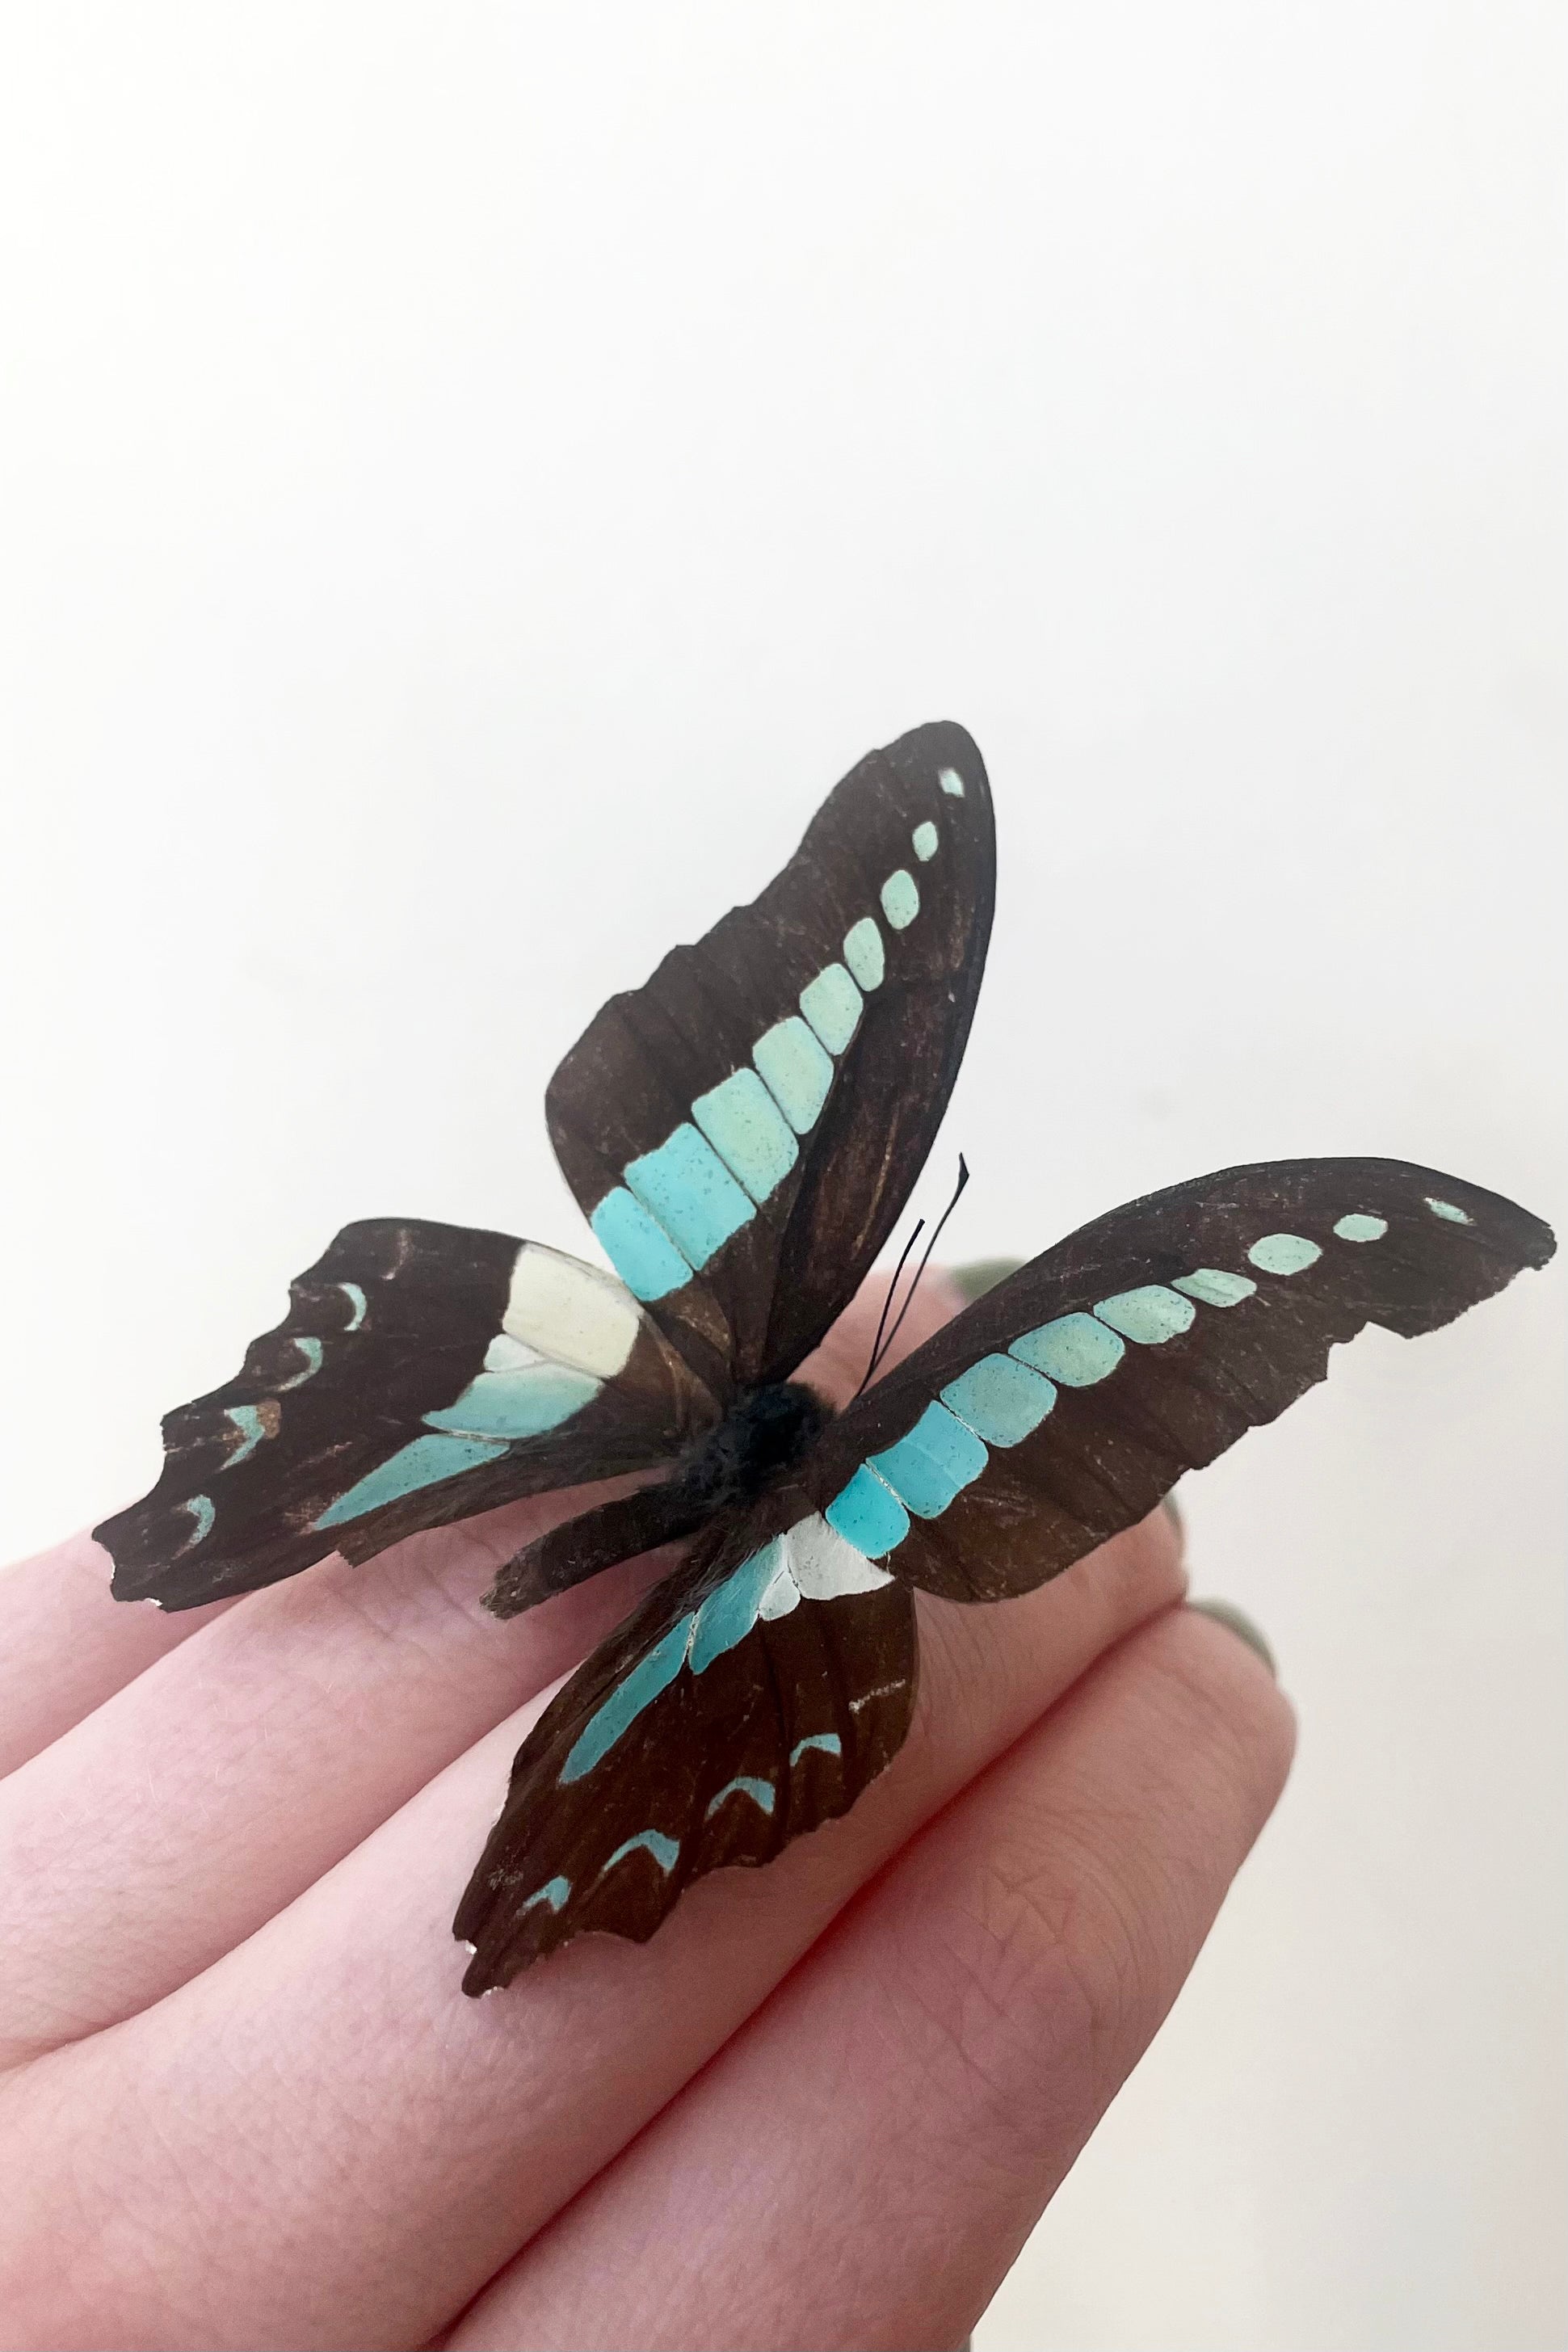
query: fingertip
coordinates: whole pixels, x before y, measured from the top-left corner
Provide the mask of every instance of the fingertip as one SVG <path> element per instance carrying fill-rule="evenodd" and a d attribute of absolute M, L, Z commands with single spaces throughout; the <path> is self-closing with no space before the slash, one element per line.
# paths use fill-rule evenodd
<path fill-rule="evenodd" d="M 1220 1599 L 1209 1598 L 1189 1601 L 1189 1607 L 1197 1612 L 1228 1629 L 1259 1657 L 1275 1681 L 1279 1681 L 1278 1663 L 1270 1645 L 1254 1621 L 1237 1605 Z"/>
<path fill-rule="evenodd" d="M 1222 1746 L 1247 1781 L 1254 1803 L 1256 1828 L 1260 1828 L 1276 1803 L 1288 1777 L 1296 1747 L 1297 1725 L 1294 1708 L 1279 1684 L 1273 1657 L 1255 1625 L 1229 1603 L 1187 1602 L 1173 1613 L 1173 1633 L 1181 1644 L 1181 1677 L 1189 1693 L 1202 1700 Z"/>
<path fill-rule="evenodd" d="M 940 1270 L 962 1304 L 971 1304 L 1021 1269 L 1026 1261 L 1015 1256 L 998 1256 L 970 1261 Z"/>

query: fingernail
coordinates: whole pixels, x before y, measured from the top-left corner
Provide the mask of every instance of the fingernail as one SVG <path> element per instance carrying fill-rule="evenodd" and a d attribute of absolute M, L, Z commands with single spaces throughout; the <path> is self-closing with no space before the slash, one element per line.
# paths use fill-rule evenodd
<path fill-rule="evenodd" d="M 972 1304 L 1019 1269 L 1026 1261 L 1016 1257 L 993 1257 L 944 1269 L 967 1304 Z"/>
<path fill-rule="evenodd" d="M 1173 1488 L 1162 1497 L 1162 1507 L 1171 1521 L 1178 1538 L 1185 1547 L 1186 1528 L 1184 1517 Z"/>
<path fill-rule="evenodd" d="M 1277 1663 L 1268 1642 L 1253 1621 L 1238 1607 L 1225 1601 L 1209 1599 L 1192 1601 L 1189 1606 L 1228 1628 L 1254 1651 L 1274 1677 L 1278 1679 Z"/>

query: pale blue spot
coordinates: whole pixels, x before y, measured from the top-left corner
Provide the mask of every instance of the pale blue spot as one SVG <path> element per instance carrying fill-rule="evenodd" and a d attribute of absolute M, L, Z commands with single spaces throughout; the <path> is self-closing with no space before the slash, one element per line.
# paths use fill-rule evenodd
<path fill-rule="evenodd" d="M 182 1553 L 195 1547 L 204 1540 L 214 1526 L 215 1518 L 215 1507 L 211 1497 L 203 1493 L 184 1499 L 180 1507 L 190 1514 L 193 1522 L 193 1532 L 179 1548 Z"/>
<path fill-rule="evenodd" d="M 695 1121 L 754 1200 L 760 1203 L 769 1198 L 798 1159 L 798 1147 L 793 1134 L 764 1083 L 753 1068 L 740 1069 L 693 1103 Z"/>
<path fill-rule="evenodd" d="M 638 1300 L 654 1301 L 684 1286 L 692 1278 L 692 1268 L 656 1223 L 627 1190 L 618 1187 L 605 1196 L 589 1216 L 591 1226 L 622 1279 Z"/>
<path fill-rule="evenodd" d="M 323 1358 L 323 1343 L 319 1338 L 302 1336 L 293 1336 L 291 1343 L 306 1360 L 305 1369 L 287 1381 L 278 1384 L 278 1393 L 296 1388 L 314 1376 L 321 1368 Z"/>
<path fill-rule="evenodd" d="M 1256 1294 L 1257 1285 L 1248 1277 L 1219 1269 L 1199 1268 L 1190 1275 L 1174 1278 L 1172 1286 L 1203 1304 L 1226 1309 Z"/>
<path fill-rule="evenodd" d="M 909 1517 L 899 1499 L 870 1468 L 862 1465 L 825 1510 L 823 1517 L 840 1536 L 867 1559 L 875 1559 L 895 1548 L 909 1532 Z"/>
<path fill-rule="evenodd" d="M 341 1524 L 426 1486 L 437 1484 L 506 1453 L 506 1442 L 449 1433 L 417 1437 L 368 1474 L 327 1507 L 312 1524 L 317 1530 Z"/>
<path fill-rule="evenodd" d="M 856 922 L 846 935 L 843 943 L 845 963 L 862 990 L 870 991 L 881 985 L 885 971 L 885 957 L 880 930 L 873 918 L 865 917 Z"/>
<path fill-rule="evenodd" d="M 938 771 L 938 782 L 943 792 L 951 796 L 961 798 L 965 797 L 965 787 L 960 773 L 948 766 Z"/>
<path fill-rule="evenodd" d="M 918 914 L 920 902 L 918 889 L 913 876 L 904 867 L 894 871 L 883 885 L 880 896 L 884 915 L 891 928 L 898 931 L 908 927 Z"/>
<path fill-rule="evenodd" d="M 688 1615 L 683 1619 L 632 1668 L 591 1717 L 568 1755 L 559 1776 L 562 1784 L 576 1781 L 594 1768 L 623 1735 L 640 1712 L 675 1678 L 685 1659 L 694 1620 Z"/>
<path fill-rule="evenodd" d="M 222 1466 L 225 1471 L 249 1458 L 268 1433 L 257 1407 L 247 1403 L 225 1409 L 226 1416 L 242 1434 L 243 1443 L 228 1454 Z"/>
<path fill-rule="evenodd" d="M 863 1001 L 859 988 L 843 965 L 833 961 L 801 991 L 800 1001 L 800 1011 L 824 1046 L 834 1055 L 841 1054 L 852 1036 L 859 1021 Z"/>
<path fill-rule="evenodd" d="M 1308 1239 L 1287 1232 L 1263 1236 L 1248 1252 L 1249 1261 L 1265 1272 L 1280 1276 L 1291 1276 L 1310 1266 L 1322 1255 L 1321 1247 Z"/>
<path fill-rule="evenodd" d="M 364 1289 L 355 1282 L 344 1281 L 336 1285 L 349 1300 L 353 1309 L 352 1318 L 343 1327 L 344 1333 L 350 1333 L 359 1329 L 363 1322 L 367 1309 L 367 1298 Z"/>
<path fill-rule="evenodd" d="M 483 1361 L 483 1370 L 494 1372 L 514 1372 L 539 1365 L 542 1360 L 540 1350 L 515 1339 L 503 1328 L 489 1341 Z"/>
<path fill-rule="evenodd" d="M 753 1629 L 763 1595 L 785 1559 L 782 1540 L 777 1538 L 748 1558 L 702 1605 L 694 1622 L 688 1662 L 693 1674 L 701 1674 L 709 1664 L 742 1641 Z"/>
<path fill-rule="evenodd" d="M 871 1457 L 869 1465 L 913 1513 L 926 1518 L 938 1517 L 987 1465 L 989 1454 L 980 1439 L 940 1403 L 930 1404 L 915 1426 L 893 1446 Z"/>
<path fill-rule="evenodd" d="M 789 1015 L 765 1033 L 753 1049 L 754 1064 L 796 1133 L 806 1134 L 817 1121 L 832 1083 L 834 1064 L 812 1031 L 799 1015 Z"/>
<path fill-rule="evenodd" d="M 841 1756 L 842 1750 L 841 1737 L 835 1733 L 809 1735 L 797 1743 L 790 1752 L 789 1762 L 792 1769 L 801 1756 L 811 1750 L 818 1750 L 832 1756 Z"/>
<path fill-rule="evenodd" d="M 1387 1222 L 1381 1217 L 1361 1213 L 1350 1213 L 1339 1219 L 1333 1228 L 1334 1234 L 1343 1240 L 1364 1244 L 1381 1239 L 1388 1230 Z"/>
<path fill-rule="evenodd" d="M 477 1375 L 452 1405 L 423 1415 L 428 1427 L 501 1439 L 522 1439 L 540 1434 L 561 1424 L 598 1396 L 602 1383 L 593 1376 L 569 1367 L 548 1362 L 509 1370 L 486 1370 Z"/>
<path fill-rule="evenodd" d="M 981 1359 L 940 1392 L 943 1403 L 989 1445 L 1011 1446 L 1029 1435 L 1052 1410 L 1057 1393 L 1051 1382 L 1009 1356 L 995 1354 Z"/>
<path fill-rule="evenodd" d="M 753 1204 L 696 1127 L 684 1122 L 655 1150 L 629 1163 L 624 1171 L 627 1184 L 695 1269 L 700 1269 L 733 1234 L 756 1216 Z"/>
<path fill-rule="evenodd" d="M 1077 1388 L 1094 1384 L 1113 1371 L 1125 1352 L 1122 1339 L 1091 1314 L 1074 1313 L 1045 1324 L 1010 1342 L 1009 1352 L 1062 1386 Z"/>
<path fill-rule="evenodd" d="M 939 837 L 936 824 L 926 821 L 916 826 L 912 834 L 912 843 L 918 859 L 922 862 L 928 862 L 935 855 L 938 846 Z"/>
<path fill-rule="evenodd" d="M 664 1874 L 668 1875 L 678 1858 L 679 1845 L 677 1841 L 657 1831 L 647 1830 L 627 1840 L 612 1854 L 601 1872 L 601 1876 L 624 1858 L 639 1849 L 650 1853 Z"/>
<path fill-rule="evenodd" d="M 1456 1205 L 1431 1196 L 1425 1196 L 1425 1203 L 1435 1215 L 1447 1221 L 1468 1225 L 1473 1222 L 1468 1213 Z"/>
<path fill-rule="evenodd" d="M 549 1881 L 519 1906 L 519 1913 L 525 1913 L 538 1904 L 543 1903 L 555 1914 L 559 1914 L 570 1895 L 570 1881 L 564 1876 L 557 1875 Z"/>
<path fill-rule="evenodd" d="M 739 1793 L 747 1796 L 765 1815 L 771 1816 L 775 1809 L 776 1792 L 770 1782 L 752 1776 L 739 1776 L 730 1781 L 715 1796 L 706 1808 L 705 1819 L 711 1819 L 732 1794 Z"/>
<path fill-rule="evenodd" d="M 1196 1309 L 1191 1301 L 1161 1285 L 1141 1286 L 1096 1303 L 1093 1315 L 1124 1337 L 1142 1345 L 1158 1345 L 1188 1330 L 1196 1319 Z"/>

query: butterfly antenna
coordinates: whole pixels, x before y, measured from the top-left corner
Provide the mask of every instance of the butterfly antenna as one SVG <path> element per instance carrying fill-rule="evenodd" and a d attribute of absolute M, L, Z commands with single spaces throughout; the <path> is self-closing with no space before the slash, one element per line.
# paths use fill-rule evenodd
<path fill-rule="evenodd" d="M 924 1220 L 920 1218 L 907 1239 L 896 1265 L 885 1297 L 866 1370 L 855 1392 L 856 1398 L 862 1393 L 873 1376 L 883 1348 L 883 1334 L 898 1283 L 905 1264 L 924 1227 Z"/>
<path fill-rule="evenodd" d="M 950 1217 L 969 1179 L 969 1173 L 964 1158 L 960 1153 L 958 1175 L 954 1193 L 932 1233 L 897 1317 L 887 1335 L 882 1350 L 883 1356 L 891 1349 L 932 1256 L 943 1229 Z"/>
<path fill-rule="evenodd" d="M 880 1363 L 894 1344 L 941 1234 L 968 1181 L 970 1172 L 961 1153 L 955 1192 L 936 1225 L 891 1328 L 884 1330 L 901 1274 L 924 1226 L 924 1220 L 919 1220 L 905 1244 L 889 1286 L 866 1372 L 856 1392 L 858 1397 L 873 1377 Z"/>

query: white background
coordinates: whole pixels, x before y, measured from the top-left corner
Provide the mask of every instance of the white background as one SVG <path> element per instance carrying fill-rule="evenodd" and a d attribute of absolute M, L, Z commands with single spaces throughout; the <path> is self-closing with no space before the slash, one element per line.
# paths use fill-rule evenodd
<path fill-rule="evenodd" d="M 1333 1150 L 1405 1154 L 1563 1211 L 1552 958 L 1561 924 L 1561 8 L 1489 0 L 734 5 L 66 5 L 11 9 L 0 80 L 0 436 L 8 1006 L 4 1532 L 19 1550 L 121 1504 L 155 1474 L 159 1411 L 225 1377 L 340 1223 L 396 1212 L 582 1241 L 542 1138 L 542 1084 L 595 1005 L 770 875 L 827 786 L 867 747 L 935 715 L 962 718 L 991 766 L 1003 856 L 992 969 L 930 1198 L 961 1143 L 974 1170 L 957 1253 L 1028 1252 L 1113 1201 L 1236 1159 Z M 1562 2342 L 1563 1628 L 1555 1452 L 1563 1278 L 1549 1274 L 1416 1347 L 1371 1334 L 1308 1402 L 1186 1489 L 1200 1585 L 1244 1602 L 1272 1636 L 1304 1723 L 1298 1774 L 1172 2021 L 980 2327 L 981 2347 L 1529 2352 Z"/>

